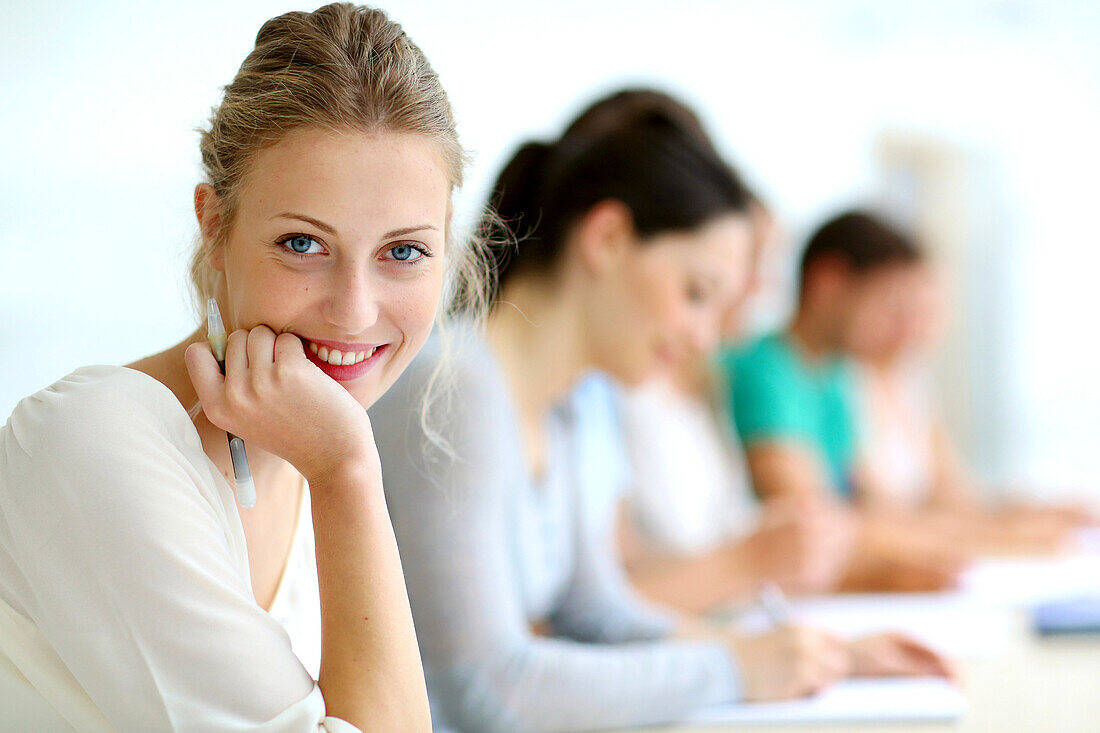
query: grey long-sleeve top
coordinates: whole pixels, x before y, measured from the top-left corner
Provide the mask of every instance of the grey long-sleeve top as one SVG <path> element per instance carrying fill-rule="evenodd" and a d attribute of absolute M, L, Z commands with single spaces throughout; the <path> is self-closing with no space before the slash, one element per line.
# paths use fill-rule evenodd
<path fill-rule="evenodd" d="M 738 674 L 727 648 L 717 643 L 668 640 L 672 619 L 633 596 L 613 552 L 604 513 L 593 510 L 591 481 L 600 475 L 579 444 L 578 412 L 567 404 L 553 411 L 547 422 L 548 447 L 545 476 L 535 482 L 528 473 L 520 423 L 503 374 L 484 341 L 468 331 L 446 365 L 452 390 L 449 403 L 433 405 L 428 422 L 451 445 L 453 459 L 430 447 L 419 418 L 423 390 L 441 355 L 434 338 L 401 378 L 369 412 L 382 462 L 387 501 L 400 549 L 436 725 L 467 731 L 572 731 L 673 721 L 694 707 L 733 700 L 738 696 Z M 533 634 L 533 622 L 547 622 L 551 638 Z"/>

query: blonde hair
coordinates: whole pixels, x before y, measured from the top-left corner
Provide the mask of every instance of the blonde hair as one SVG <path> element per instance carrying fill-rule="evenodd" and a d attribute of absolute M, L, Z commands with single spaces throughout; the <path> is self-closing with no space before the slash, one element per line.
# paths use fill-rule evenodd
<path fill-rule="evenodd" d="M 202 163 L 206 180 L 220 199 L 221 224 L 217 238 L 207 247 L 200 236 L 191 258 L 190 277 L 200 314 L 205 312 L 205 301 L 214 294 L 218 275 L 209 262 L 212 250 L 223 245 L 233 223 L 243 182 L 256 155 L 298 129 L 389 131 L 425 135 L 437 142 L 445 160 L 452 190 L 461 185 L 467 158 L 459 142 L 451 105 L 438 77 L 422 52 L 382 10 L 335 2 L 311 12 L 290 12 L 266 21 L 257 34 L 254 48 L 247 56 L 232 82 L 224 88 L 223 102 L 213 109 L 207 128 L 200 130 Z M 477 279 L 478 264 L 462 256 L 451 258 L 452 266 Z"/>

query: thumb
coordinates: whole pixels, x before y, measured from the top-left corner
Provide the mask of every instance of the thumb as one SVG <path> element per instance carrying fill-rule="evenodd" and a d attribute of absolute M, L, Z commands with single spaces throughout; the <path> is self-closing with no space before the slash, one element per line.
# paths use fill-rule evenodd
<path fill-rule="evenodd" d="M 197 342 L 188 346 L 184 355 L 185 364 L 190 378 L 205 412 L 207 406 L 216 402 L 218 394 L 221 390 L 225 379 L 211 350 L 206 344 Z"/>

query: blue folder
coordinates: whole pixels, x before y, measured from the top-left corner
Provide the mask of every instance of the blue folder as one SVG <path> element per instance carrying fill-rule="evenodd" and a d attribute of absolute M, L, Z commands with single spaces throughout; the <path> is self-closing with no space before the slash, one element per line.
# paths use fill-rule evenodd
<path fill-rule="evenodd" d="M 1077 634 L 1100 634 L 1100 596 L 1071 599 L 1039 605 L 1034 612 L 1034 627 L 1039 634 L 1046 635 Z"/>

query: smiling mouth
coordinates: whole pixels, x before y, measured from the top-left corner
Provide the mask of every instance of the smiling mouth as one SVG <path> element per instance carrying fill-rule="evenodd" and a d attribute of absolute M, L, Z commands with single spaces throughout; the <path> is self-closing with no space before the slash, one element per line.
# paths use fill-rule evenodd
<path fill-rule="evenodd" d="M 313 342 L 308 342 L 308 346 L 311 352 L 316 355 L 318 360 L 333 366 L 349 366 L 357 364 L 366 360 L 373 356 L 381 346 L 376 346 L 364 351 L 349 351 L 343 352 L 338 349 L 321 346 Z"/>
<path fill-rule="evenodd" d="M 344 383 L 351 382 L 375 370 L 376 364 L 385 358 L 384 354 L 388 353 L 390 344 L 382 344 L 362 350 L 345 351 L 321 344 L 316 344 L 302 337 L 305 354 L 308 359 L 334 380 Z"/>

